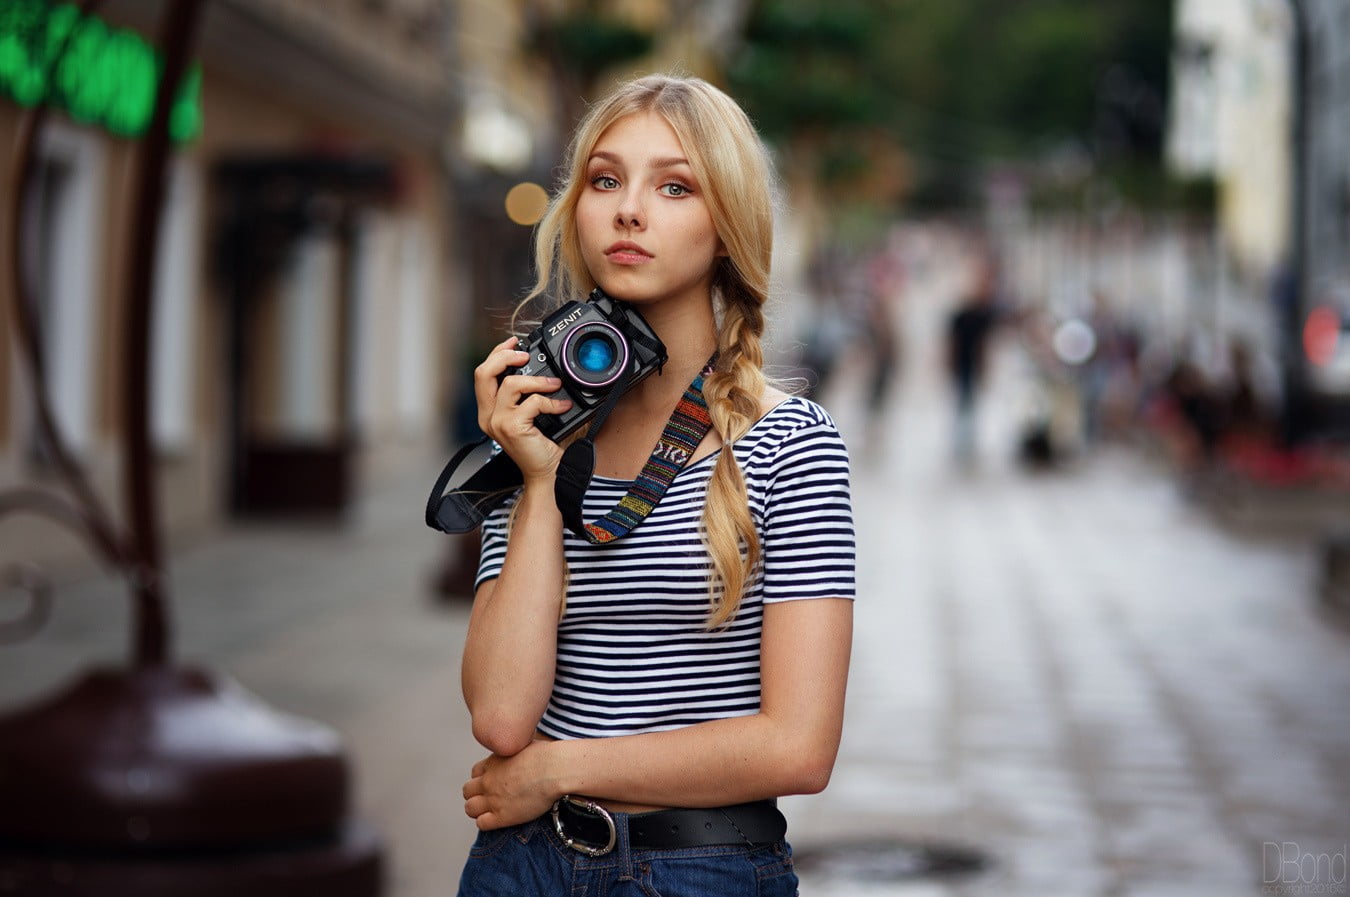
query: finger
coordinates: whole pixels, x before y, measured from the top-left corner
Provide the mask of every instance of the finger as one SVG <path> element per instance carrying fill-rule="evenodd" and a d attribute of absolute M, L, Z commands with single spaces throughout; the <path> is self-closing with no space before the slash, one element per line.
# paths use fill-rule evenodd
<path fill-rule="evenodd" d="M 492 348 L 481 363 L 474 370 L 475 380 L 491 379 L 495 380 L 507 367 L 518 366 L 528 360 L 528 353 L 523 351 L 518 338 L 513 335 Z"/>
<path fill-rule="evenodd" d="M 503 380 L 498 390 L 499 402 L 508 401 L 512 404 L 519 404 L 521 395 L 556 391 L 561 388 L 561 380 L 555 377 L 512 375 Z"/>
<path fill-rule="evenodd" d="M 541 414 L 561 414 L 571 408 L 573 403 L 566 399 L 554 399 L 538 394 L 532 394 L 524 399 L 519 405 L 512 407 L 499 407 L 489 422 L 490 432 L 502 435 L 528 435 L 535 427 L 535 419 Z"/>
<path fill-rule="evenodd" d="M 508 368 L 521 366 L 528 361 L 528 354 L 505 346 L 516 339 L 513 337 L 497 348 L 473 371 L 473 386 L 478 409 L 478 422 L 480 429 L 487 433 L 492 409 L 498 400 L 499 380 Z"/>
<path fill-rule="evenodd" d="M 528 360 L 529 356 L 526 352 L 513 349 L 498 349 L 489 354 L 474 370 L 474 380 L 476 389 L 486 388 L 495 391 L 498 378 L 509 368 L 522 366 Z"/>
<path fill-rule="evenodd" d="M 476 796 L 465 801 L 464 806 L 465 813 L 468 817 L 476 819 L 487 812 L 489 805 L 485 797 L 480 796 Z"/>
<path fill-rule="evenodd" d="M 481 780 L 475 771 L 475 777 L 464 784 L 462 791 L 462 795 L 465 800 L 484 793 L 484 791 Z"/>
<path fill-rule="evenodd" d="M 471 771 L 472 776 L 476 779 L 481 778 L 487 768 L 488 760 L 485 758 L 475 763 Z"/>
<path fill-rule="evenodd" d="M 571 408 L 573 404 L 570 399 L 558 399 L 539 394 L 534 394 L 527 397 L 519 407 L 521 413 L 527 415 L 531 421 L 540 414 L 559 414 Z"/>
<path fill-rule="evenodd" d="M 485 812 L 475 818 L 475 822 L 479 831 L 487 831 L 500 827 L 496 813 Z"/>

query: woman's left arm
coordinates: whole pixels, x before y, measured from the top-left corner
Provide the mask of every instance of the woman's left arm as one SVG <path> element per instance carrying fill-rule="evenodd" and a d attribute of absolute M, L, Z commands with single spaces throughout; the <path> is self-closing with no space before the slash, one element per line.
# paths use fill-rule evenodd
<path fill-rule="evenodd" d="M 464 786 L 465 809 L 481 829 L 494 829 L 527 821 L 544 813 L 564 794 L 655 806 L 719 806 L 797 793 L 814 793 L 824 789 L 829 779 L 840 743 L 852 632 L 852 601 L 844 598 L 822 598 L 765 604 L 761 650 L 761 708 L 755 715 L 711 721 L 667 732 L 569 741 L 539 741 L 509 759 L 493 755 L 475 766 L 472 779 Z"/>

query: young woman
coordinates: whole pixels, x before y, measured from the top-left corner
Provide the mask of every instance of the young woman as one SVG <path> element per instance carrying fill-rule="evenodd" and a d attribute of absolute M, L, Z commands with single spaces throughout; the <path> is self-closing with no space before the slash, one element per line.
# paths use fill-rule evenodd
<path fill-rule="evenodd" d="M 662 448 L 673 411 L 705 405 L 710 427 L 647 517 L 623 537 L 595 543 L 566 529 L 553 490 L 562 450 L 534 426 L 537 415 L 565 411 L 556 380 L 502 373 L 524 361 L 513 337 L 498 345 L 474 373 L 481 426 L 520 467 L 524 484 L 514 499 L 484 520 L 481 564 L 463 659 L 463 685 L 476 739 L 492 754 L 477 764 L 463 790 L 466 811 L 481 830 L 461 879 L 460 895 L 793 895 L 797 885 L 776 796 L 821 791 L 829 779 L 840 739 L 851 637 L 854 549 L 846 451 L 831 418 L 818 406 L 765 385 L 761 348 L 772 239 L 772 175 L 766 153 L 744 112 L 725 94 L 699 79 L 652 76 L 627 83 L 592 108 L 573 139 L 569 172 L 538 229 L 536 295 L 580 297 L 596 286 L 638 308 L 669 350 L 665 368 L 625 393 L 595 439 L 596 473 L 583 500 L 585 520 L 600 518 L 622 501 Z"/>

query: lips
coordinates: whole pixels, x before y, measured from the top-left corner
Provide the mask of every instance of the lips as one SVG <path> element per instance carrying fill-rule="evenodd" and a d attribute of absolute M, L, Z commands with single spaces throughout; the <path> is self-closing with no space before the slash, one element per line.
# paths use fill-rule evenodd
<path fill-rule="evenodd" d="M 605 250 L 605 254 L 610 260 L 618 262 L 635 262 L 649 259 L 653 256 L 641 246 L 631 241 L 620 241 L 613 244 Z"/>

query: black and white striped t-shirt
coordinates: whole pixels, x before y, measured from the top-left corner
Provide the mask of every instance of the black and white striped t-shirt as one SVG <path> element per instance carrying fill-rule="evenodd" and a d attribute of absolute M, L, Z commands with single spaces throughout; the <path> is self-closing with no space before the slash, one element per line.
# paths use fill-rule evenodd
<path fill-rule="evenodd" d="M 565 529 L 564 548 L 570 574 L 566 611 L 559 625 L 555 684 L 538 731 L 558 739 L 598 737 L 668 730 L 714 719 L 757 713 L 760 700 L 760 638 L 764 603 L 824 597 L 854 598 L 855 551 L 847 453 L 836 426 L 824 410 L 808 400 L 792 396 L 769 411 L 734 446 L 760 540 L 763 562 L 729 625 L 709 632 L 708 555 L 700 536 L 700 519 L 716 452 L 683 468 L 648 519 L 626 536 L 607 545 L 594 545 Z M 512 501 L 492 512 L 483 524 L 480 567 L 474 587 L 500 574 L 506 551 L 506 524 Z M 627 491 L 630 482 L 595 477 L 582 506 L 587 521 L 603 516 Z"/>

